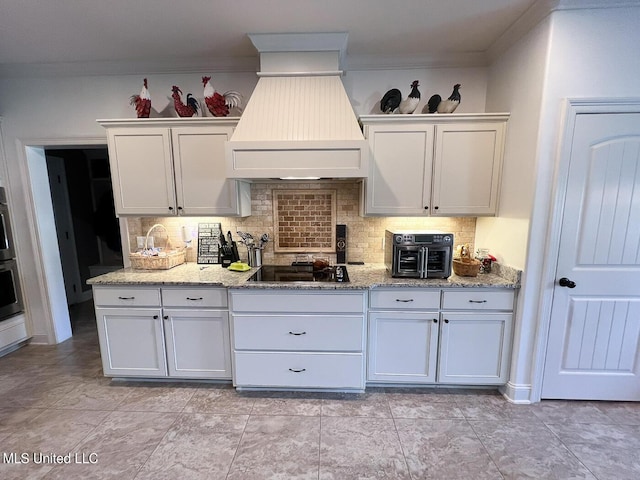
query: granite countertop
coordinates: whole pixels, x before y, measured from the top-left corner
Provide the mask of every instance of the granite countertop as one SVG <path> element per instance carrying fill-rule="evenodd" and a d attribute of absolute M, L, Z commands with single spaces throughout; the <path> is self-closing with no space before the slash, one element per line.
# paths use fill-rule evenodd
<path fill-rule="evenodd" d="M 347 270 L 351 281 L 347 283 L 298 282 L 271 283 L 267 282 L 247 282 L 247 280 L 258 268 L 253 268 L 246 272 L 229 271 L 218 265 L 201 265 L 193 263 L 187 263 L 168 270 L 136 270 L 128 268 L 115 271 L 89 279 L 87 283 L 91 285 L 165 285 L 188 286 L 213 286 L 217 287 L 262 289 L 266 288 L 289 289 L 367 289 L 385 287 L 442 288 L 450 287 L 478 288 L 519 288 L 521 271 L 495 264 L 492 274 L 480 274 L 476 277 L 460 277 L 454 274 L 447 279 L 408 279 L 392 278 L 387 272 L 384 264 L 348 265 Z"/>

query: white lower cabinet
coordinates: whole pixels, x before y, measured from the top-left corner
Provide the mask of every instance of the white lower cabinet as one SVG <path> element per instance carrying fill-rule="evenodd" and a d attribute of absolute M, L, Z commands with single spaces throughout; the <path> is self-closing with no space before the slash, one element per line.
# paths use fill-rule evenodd
<path fill-rule="evenodd" d="M 221 379 L 231 379 L 230 341 L 226 289 L 202 287 L 175 287 L 93 286 L 94 298 L 103 368 L 105 376 L 130 377 L 171 377 Z"/>
<path fill-rule="evenodd" d="M 388 383 L 483 385 L 500 385 L 507 381 L 511 340 L 514 298 L 513 290 L 481 289 L 459 289 L 454 290 L 395 288 L 391 289 L 375 289 L 370 294 L 368 361 L 367 381 Z"/>
<path fill-rule="evenodd" d="M 435 311 L 422 313 L 408 312 L 373 312 L 369 314 L 369 349 L 368 380 L 375 381 L 429 383 L 434 383 L 436 379 L 436 371 L 438 336 L 438 323 L 439 313 Z"/>
<path fill-rule="evenodd" d="M 230 302 L 234 368 L 234 385 L 238 388 L 304 388 L 340 390 L 363 390 L 365 385 L 365 316 L 365 292 L 356 290 L 342 291 L 256 290 L 239 289 L 230 291 Z"/>
<path fill-rule="evenodd" d="M 103 308 L 97 307 L 96 316 L 104 374 L 108 376 L 126 376 L 165 377 L 167 373 L 164 342 L 164 338 L 160 308 Z"/>
<path fill-rule="evenodd" d="M 507 381 L 508 365 L 508 357 L 511 334 L 512 313 L 446 313 L 442 314 L 438 379 L 439 383 L 456 384 L 503 384 Z"/>
<path fill-rule="evenodd" d="M 164 329 L 166 341 L 168 371 L 170 376 L 175 377 L 219 379 L 231 379 L 231 368 L 228 311 L 196 310 L 165 308 L 164 313 Z"/>

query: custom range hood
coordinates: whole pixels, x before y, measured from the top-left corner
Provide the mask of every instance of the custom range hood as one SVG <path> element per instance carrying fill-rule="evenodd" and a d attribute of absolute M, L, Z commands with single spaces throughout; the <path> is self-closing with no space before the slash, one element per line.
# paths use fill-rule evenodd
<path fill-rule="evenodd" d="M 226 144 L 227 176 L 231 178 L 257 179 L 262 178 L 366 178 L 368 171 L 368 147 L 341 80 L 340 64 L 346 49 L 347 33 L 317 33 L 312 34 L 250 34 L 249 37 L 260 54 L 260 70 L 258 83 L 231 138 Z"/>

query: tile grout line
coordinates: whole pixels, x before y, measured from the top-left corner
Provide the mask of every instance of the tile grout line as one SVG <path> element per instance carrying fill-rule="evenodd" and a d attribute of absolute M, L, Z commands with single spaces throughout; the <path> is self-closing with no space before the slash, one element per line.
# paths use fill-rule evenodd
<path fill-rule="evenodd" d="M 243 439 L 249 422 L 251 418 L 251 412 L 247 416 L 244 427 L 237 443 L 233 457 L 229 465 L 225 479 L 229 479 L 228 478 L 231 472 L 232 467 L 237 457 L 239 449 Z M 254 409 L 252 404 L 252 408 L 250 412 Z"/>
<path fill-rule="evenodd" d="M 597 480 L 600 478 L 597 475 L 581 461 L 568 445 L 565 444 L 562 440 L 547 424 L 543 419 L 541 422 L 547 430 L 549 430 L 551 433 L 560 443 L 571 455 L 581 465 Z"/>
<path fill-rule="evenodd" d="M 482 446 L 482 447 L 493 464 L 496 468 L 503 480 L 505 480 L 505 478 L 504 474 L 500 468 L 482 440 L 475 429 L 472 422 L 465 418 L 465 420 L 472 430 L 474 434 Z"/>

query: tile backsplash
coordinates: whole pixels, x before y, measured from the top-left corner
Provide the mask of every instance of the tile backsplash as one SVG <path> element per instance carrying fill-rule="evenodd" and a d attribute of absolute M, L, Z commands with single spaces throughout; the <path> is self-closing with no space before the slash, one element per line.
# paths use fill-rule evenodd
<path fill-rule="evenodd" d="M 305 183 L 295 182 L 256 182 L 251 185 L 252 216 L 243 218 L 225 217 L 137 217 L 128 219 L 130 251 L 135 251 L 137 247 L 136 237 L 146 235 L 148 230 L 156 223 L 161 223 L 167 230 L 156 228 L 152 233 L 156 246 L 164 246 L 168 237 L 174 247 L 184 245 L 182 238 L 182 227 L 186 226 L 196 231 L 198 223 L 220 222 L 224 233 L 231 231 L 235 240 L 239 242 L 240 238 L 236 231 L 250 232 L 256 239 L 265 232 L 274 239 L 273 191 L 292 190 L 321 190 L 332 189 L 336 191 L 336 224 L 347 224 L 347 261 L 362 261 L 366 263 L 382 263 L 384 259 L 384 233 L 386 229 L 440 230 L 453 233 L 456 244 L 468 243 L 474 252 L 476 217 L 427 217 L 423 218 L 409 217 L 363 217 L 359 216 L 360 183 L 352 180 L 336 181 L 323 180 Z M 263 264 L 287 264 L 294 260 L 297 254 L 293 253 L 274 253 L 273 242 L 268 242 L 263 253 Z M 196 262 L 197 237 L 187 251 L 187 261 Z M 242 261 L 247 261 L 247 250 L 239 244 L 240 256 Z M 335 262 L 335 254 L 329 254 L 330 259 Z M 325 252 L 321 256 L 328 256 Z"/>

